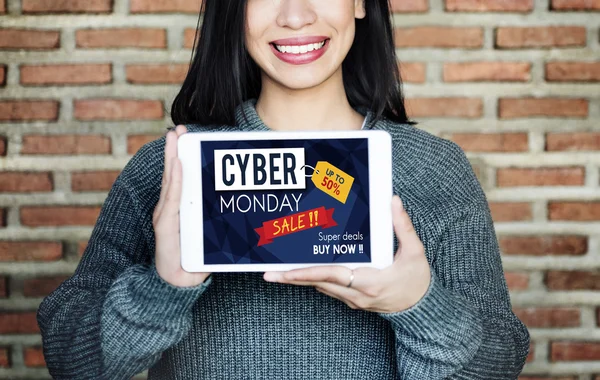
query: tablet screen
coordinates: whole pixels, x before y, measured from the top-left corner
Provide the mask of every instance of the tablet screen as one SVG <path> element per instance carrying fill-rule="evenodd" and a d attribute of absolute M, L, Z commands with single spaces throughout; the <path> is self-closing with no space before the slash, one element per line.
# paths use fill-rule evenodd
<path fill-rule="evenodd" d="M 368 138 L 342 138 L 338 139 L 215 141 L 200 141 L 201 149 L 204 249 L 204 265 L 241 264 L 306 264 L 362 262 L 371 262 L 370 241 Z"/>

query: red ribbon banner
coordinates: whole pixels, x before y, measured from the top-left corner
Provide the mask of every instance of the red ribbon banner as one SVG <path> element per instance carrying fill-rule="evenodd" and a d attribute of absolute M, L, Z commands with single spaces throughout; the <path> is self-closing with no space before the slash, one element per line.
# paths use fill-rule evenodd
<path fill-rule="evenodd" d="M 334 208 L 327 209 L 323 206 L 318 208 L 313 209 L 290 215 L 264 222 L 261 227 L 255 229 L 259 236 L 258 246 L 272 243 L 273 239 L 278 237 L 287 235 L 319 226 L 324 229 L 338 225 L 332 216 Z"/>

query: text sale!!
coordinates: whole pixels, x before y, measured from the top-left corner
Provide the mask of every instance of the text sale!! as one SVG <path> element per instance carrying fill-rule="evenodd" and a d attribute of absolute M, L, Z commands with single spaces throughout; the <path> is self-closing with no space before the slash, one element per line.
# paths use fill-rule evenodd
<path fill-rule="evenodd" d="M 305 148 L 265 148 L 261 149 L 223 149 L 214 151 L 215 183 L 215 191 L 220 192 L 218 200 L 221 213 L 278 213 L 287 215 L 276 218 L 268 218 L 254 229 L 258 235 L 257 247 L 272 243 L 273 239 L 318 227 L 320 231 L 338 225 L 333 217 L 334 208 L 328 208 L 323 205 L 314 205 L 301 207 L 300 203 L 307 184 L 305 171 L 307 167 L 313 169 L 311 181 L 317 189 L 327 194 L 339 204 L 345 204 L 354 178 L 326 161 L 315 162 L 316 168 L 305 164 Z M 315 242 L 312 250 L 314 255 L 329 254 L 347 254 L 362 253 L 362 244 L 335 244 L 337 240 L 351 241 L 362 240 L 362 234 L 352 234 L 345 232 L 340 240 L 340 234 L 325 234 L 320 232 L 314 236 Z M 286 193 L 279 190 L 291 190 Z"/>

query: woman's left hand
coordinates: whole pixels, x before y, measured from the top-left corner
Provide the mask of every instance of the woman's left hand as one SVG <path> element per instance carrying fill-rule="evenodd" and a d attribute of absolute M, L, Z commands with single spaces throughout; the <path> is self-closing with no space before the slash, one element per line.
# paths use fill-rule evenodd
<path fill-rule="evenodd" d="M 393 264 L 383 269 L 379 269 L 368 267 L 361 267 L 354 269 L 354 278 L 351 287 L 347 287 L 350 280 L 351 269 L 341 265 L 325 266 L 317 266 L 280 272 L 265 272 L 264 280 L 299 285 L 315 286 L 318 291 L 340 300 L 353 309 L 361 309 L 376 312 L 389 313 L 403 311 L 416 304 L 425 294 L 429 286 L 431 278 L 430 267 L 425 255 L 424 247 L 416 232 L 408 215 L 402 206 L 402 202 L 398 196 L 394 195 L 392 202 L 392 211 L 394 228 L 399 244 Z"/>

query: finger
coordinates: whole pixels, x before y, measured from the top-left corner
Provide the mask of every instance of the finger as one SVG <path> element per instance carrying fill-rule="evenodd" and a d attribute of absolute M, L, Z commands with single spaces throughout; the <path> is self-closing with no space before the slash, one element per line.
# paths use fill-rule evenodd
<path fill-rule="evenodd" d="M 289 281 L 330 282 L 336 283 L 342 285 L 346 285 L 349 281 L 349 277 L 351 272 L 349 268 L 338 265 L 329 265 L 325 266 L 317 266 L 306 268 L 292 270 L 282 273 L 282 280 Z"/>
<path fill-rule="evenodd" d="M 318 276 L 306 275 L 307 270 L 297 270 L 286 272 L 266 272 L 263 278 L 267 281 L 277 282 L 286 284 L 306 286 L 315 286 L 326 283 L 345 288 L 350 284 L 351 274 L 355 274 L 351 284 L 351 289 L 368 297 L 374 297 L 378 294 L 381 282 L 385 273 L 380 269 L 365 267 L 356 268 L 353 272 L 348 272 L 346 267 L 341 267 L 346 270 L 342 276 L 334 276 L 334 272 L 328 271 L 322 276 Z M 317 267 L 319 272 L 328 267 Z M 297 275 L 289 276 L 290 272 L 297 272 Z"/>
<path fill-rule="evenodd" d="M 265 281 L 274 282 L 278 282 L 284 272 L 280 271 L 268 271 L 263 274 L 263 278 Z"/>
<path fill-rule="evenodd" d="M 172 163 L 173 151 L 173 145 L 176 145 L 176 133 L 171 130 L 167 132 L 165 139 L 164 158 L 164 164 L 163 175 L 161 185 L 161 190 L 158 202 L 156 208 L 156 212 L 159 213 L 161 212 L 164 205 L 165 198 L 169 183 L 170 179 L 170 175 Z"/>
<path fill-rule="evenodd" d="M 313 286 L 320 282 L 317 281 L 310 281 L 294 280 L 290 280 L 283 277 L 288 272 L 284 271 L 268 271 L 263 274 L 263 278 L 265 281 L 272 282 L 285 283 L 297 285 Z"/>
<path fill-rule="evenodd" d="M 165 146 L 165 164 L 164 168 L 166 177 L 168 182 L 171 178 L 170 173 L 172 166 L 172 162 L 174 157 L 176 157 L 177 149 L 177 139 L 178 137 L 175 131 L 176 130 L 172 130 L 167 133 L 166 137 Z"/>
<path fill-rule="evenodd" d="M 178 137 L 187 132 L 187 128 L 183 125 L 181 124 L 176 126 L 175 131 Z"/>
<path fill-rule="evenodd" d="M 411 220 L 408 214 L 403 207 L 403 203 L 398 195 L 394 195 L 392 201 L 392 211 L 393 223 L 396 236 L 402 249 L 406 249 L 410 250 L 418 247 L 418 243 L 420 240 L 417 235 Z"/>
<path fill-rule="evenodd" d="M 360 297 L 364 297 L 364 294 L 357 289 L 354 288 L 354 284 L 352 287 L 342 286 L 337 284 L 326 282 L 317 282 L 313 286 L 323 289 L 339 298 L 353 302 Z"/>
<path fill-rule="evenodd" d="M 180 136 L 187 132 L 187 128 L 183 125 L 180 124 L 175 127 L 174 130 L 177 136 L 175 140 L 172 144 L 172 148 L 171 155 L 172 153 L 171 160 L 175 159 L 173 158 L 175 157 L 179 157 L 178 154 L 178 140 Z M 178 162 L 181 164 L 181 161 Z M 172 178 L 172 175 L 171 177 L 168 178 Z"/>
<path fill-rule="evenodd" d="M 337 266 L 319 266 L 302 269 L 292 270 L 285 272 L 266 272 L 264 276 L 265 280 L 298 285 L 304 285 L 313 286 L 318 283 L 330 283 L 337 286 L 346 287 L 350 282 L 351 278 L 351 274 L 355 274 L 352 283 L 352 289 L 362 293 L 367 293 L 371 294 L 376 283 L 381 280 L 383 274 L 382 270 L 368 267 L 363 267 L 355 268 L 352 273 L 350 269 L 343 266 L 335 265 Z"/>
<path fill-rule="evenodd" d="M 171 218 L 178 218 L 180 203 L 182 183 L 182 175 L 181 162 L 177 157 L 173 157 L 172 160 L 171 177 L 168 185 L 168 189 L 165 197 L 165 201 L 164 208 L 162 212 L 166 217 Z"/>

